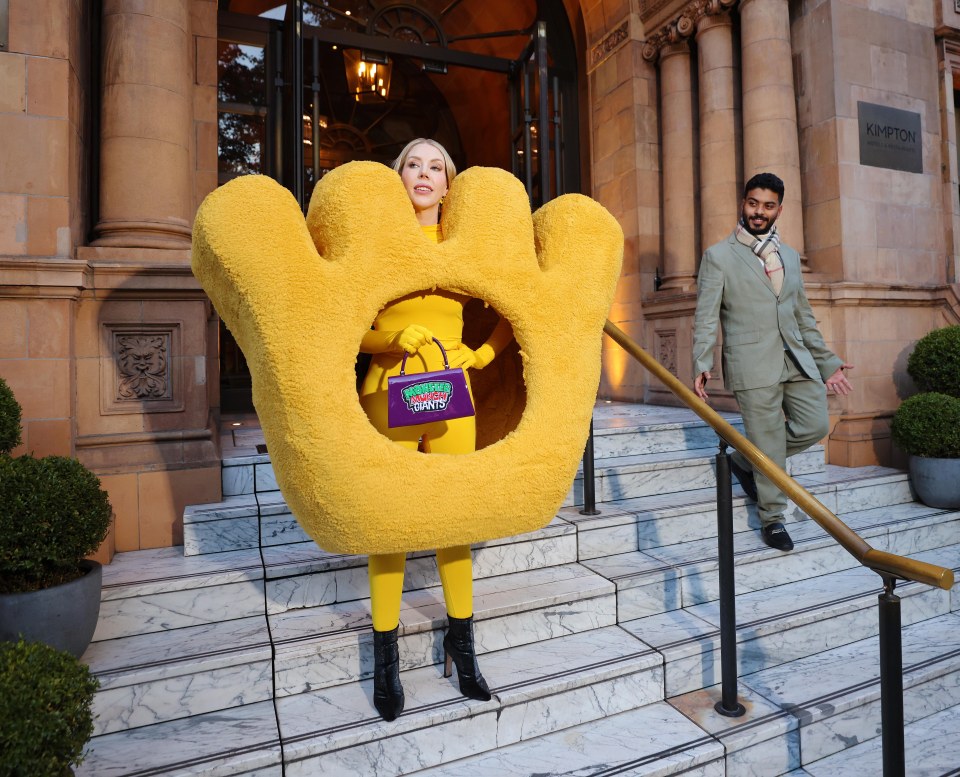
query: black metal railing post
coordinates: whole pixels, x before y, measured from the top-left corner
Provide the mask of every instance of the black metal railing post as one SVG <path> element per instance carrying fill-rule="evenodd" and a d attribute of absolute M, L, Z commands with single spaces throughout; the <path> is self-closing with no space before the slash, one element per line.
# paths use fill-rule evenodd
<path fill-rule="evenodd" d="M 594 464 L 594 443 L 593 422 L 591 418 L 588 438 L 584 451 L 582 468 L 583 476 L 583 489 L 584 501 L 583 508 L 579 514 L 591 516 L 600 514 L 596 507 L 595 469 Z"/>
<path fill-rule="evenodd" d="M 721 439 L 716 461 L 718 542 L 721 671 L 722 689 L 721 700 L 714 705 L 719 714 L 730 717 L 737 717 L 745 714 L 745 707 L 737 701 L 738 676 L 734 560 L 733 519 L 730 455 L 727 451 L 727 442 Z"/>
<path fill-rule="evenodd" d="M 900 598 L 894 593 L 896 578 L 881 574 L 884 582 L 884 592 L 878 596 L 881 705 L 882 747 L 883 777 L 905 777 L 903 688 L 901 616 Z"/>

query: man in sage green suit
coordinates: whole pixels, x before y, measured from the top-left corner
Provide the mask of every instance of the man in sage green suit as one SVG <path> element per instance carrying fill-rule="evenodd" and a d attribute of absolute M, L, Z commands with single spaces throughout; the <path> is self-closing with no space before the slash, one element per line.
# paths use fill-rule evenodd
<path fill-rule="evenodd" d="M 803 287 L 799 253 L 779 241 L 775 223 L 782 210 L 783 182 L 771 173 L 760 173 L 745 185 L 740 220 L 731 236 L 707 249 L 702 259 L 697 277 L 698 295 L 694 326 L 693 361 L 694 391 L 706 400 L 705 382 L 711 378 L 718 331 L 723 332 L 722 361 L 725 386 L 734 392 L 744 421 L 747 438 L 782 468 L 788 456 L 801 452 L 822 439 L 828 432 L 826 387 L 844 395 L 852 388 L 843 371 L 852 368 L 826 347 Z M 794 545 L 782 521 L 787 499 L 761 472 L 754 473 L 745 457 L 734 451 L 731 466 L 747 495 L 757 501 L 763 540 L 772 547 L 786 551 Z"/>

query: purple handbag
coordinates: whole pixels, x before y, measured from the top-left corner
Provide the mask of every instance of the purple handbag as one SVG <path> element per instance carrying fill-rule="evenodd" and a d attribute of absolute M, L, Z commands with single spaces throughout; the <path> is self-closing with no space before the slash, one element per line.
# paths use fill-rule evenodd
<path fill-rule="evenodd" d="M 476 415 L 462 367 L 450 370 L 446 352 L 439 340 L 433 338 L 443 356 L 445 369 L 406 375 L 405 370 L 408 354 L 404 354 L 399 375 L 387 378 L 388 401 L 388 427 L 393 428 L 454 419 Z"/>

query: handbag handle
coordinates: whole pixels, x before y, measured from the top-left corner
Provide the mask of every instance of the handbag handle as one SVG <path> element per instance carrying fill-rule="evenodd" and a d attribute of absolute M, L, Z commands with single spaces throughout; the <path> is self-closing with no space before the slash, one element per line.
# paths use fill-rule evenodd
<path fill-rule="evenodd" d="M 433 337 L 433 342 L 440 348 L 444 362 L 444 369 L 449 369 L 449 364 L 446 351 L 439 340 L 435 337 Z M 405 367 L 409 354 L 405 350 L 399 375 L 401 376 L 405 375 Z"/>

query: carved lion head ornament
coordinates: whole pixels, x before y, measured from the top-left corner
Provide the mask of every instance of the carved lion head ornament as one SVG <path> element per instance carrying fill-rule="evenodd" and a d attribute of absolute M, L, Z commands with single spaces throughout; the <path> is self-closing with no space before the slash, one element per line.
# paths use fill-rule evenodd
<path fill-rule="evenodd" d="M 303 528 L 324 549 L 335 552 L 384 553 L 454 546 L 535 530 L 551 520 L 572 483 L 585 443 L 599 379 L 602 329 L 620 272 L 624 237 L 615 219 L 595 201 L 580 195 L 562 195 L 532 215 L 521 182 L 502 169 L 472 168 L 457 176 L 444 202 L 443 241 L 437 245 L 422 233 L 398 174 L 378 163 L 354 161 L 329 173 L 315 187 L 306 221 L 291 194 L 266 176 L 240 177 L 210 194 L 199 208 L 194 227 L 193 270 L 245 354 L 252 375 L 254 400 L 282 494 Z M 487 447 L 464 455 L 430 455 L 401 448 L 374 429 L 360 406 L 355 385 L 355 362 L 362 337 L 384 305 L 408 294 L 437 287 L 483 299 L 511 322 L 522 355 L 527 404 L 513 431 Z"/>

